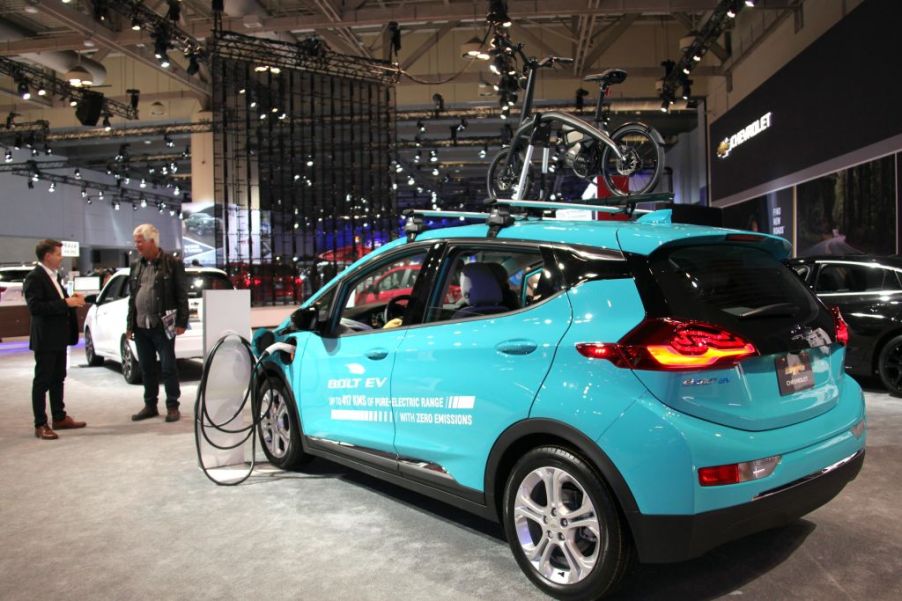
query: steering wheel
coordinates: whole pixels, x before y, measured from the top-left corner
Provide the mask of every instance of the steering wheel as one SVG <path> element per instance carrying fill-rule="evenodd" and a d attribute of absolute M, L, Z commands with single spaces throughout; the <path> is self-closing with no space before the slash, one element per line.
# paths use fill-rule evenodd
<path fill-rule="evenodd" d="M 403 294 L 391 298 L 384 307 L 382 316 L 383 318 L 383 323 L 387 323 L 396 317 L 403 317 L 407 307 L 406 305 L 413 296 L 409 294 Z M 405 305 L 401 306 L 400 302 L 405 302 Z"/>

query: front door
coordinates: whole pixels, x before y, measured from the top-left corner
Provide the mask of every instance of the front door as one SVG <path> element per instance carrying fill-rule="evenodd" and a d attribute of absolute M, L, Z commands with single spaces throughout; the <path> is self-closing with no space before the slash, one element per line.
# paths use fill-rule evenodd
<path fill-rule="evenodd" d="M 350 445 L 393 455 L 394 423 L 390 398 L 390 379 L 397 349 L 408 330 L 401 319 L 386 319 L 386 301 L 371 302 L 373 284 L 388 271 L 404 267 L 417 274 L 426 254 L 424 247 L 400 255 L 395 254 L 360 270 L 338 286 L 331 302 L 334 323 L 329 334 L 320 336 L 313 335 L 305 346 L 300 367 L 300 395 L 301 419 L 305 435 L 330 442 Z M 391 312 L 395 306 L 402 307 L 406 301 L 399 297 L 392 300 Z"/>

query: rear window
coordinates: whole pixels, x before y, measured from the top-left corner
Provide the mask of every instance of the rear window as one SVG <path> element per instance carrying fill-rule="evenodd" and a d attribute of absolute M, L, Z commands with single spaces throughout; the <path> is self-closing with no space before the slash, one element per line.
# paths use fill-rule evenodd
<path fill-rule="evenodd" d="M 233 285 L 226 275 L 214 273 L 201 273 L 197 274 L 187 273 L 188 293 L 188 298 L 201 298 L 204 290 L 216 290 L 233 289 Z"/>
<path fill-rule="evenodd" d="M 765 251 L 744 245 L 718 244 L 667 249 L 651 256 L 650 265 L 654 278 L 661 288 L 673 317 L 699 320 L 723 326 L 773 351 L 782 350 L 789 344 L 790 330 L 799 324 L 823 328 L 832 335 L 832 320 L 803 282 L 788 268 Z M 765 339 L 769 342 L 760 344 Z"/>

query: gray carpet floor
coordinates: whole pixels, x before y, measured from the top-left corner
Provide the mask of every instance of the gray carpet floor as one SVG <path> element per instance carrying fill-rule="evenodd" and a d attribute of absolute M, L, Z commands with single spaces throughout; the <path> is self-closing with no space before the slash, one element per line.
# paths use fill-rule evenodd
<path fill-rule="evenodd" d="M 133 424 L 128 417 L 142 406 L 142 387 L 125 385 L 116 365 L 87 368 L 80 349 L 72 351 L 65 396 L 70 414 L 89 423 L 84 430 L 62 431 L 57 442 L 34 439 L 29 401 L 33 355 L 15 345 L 0 344 L 0 555 L 0 600 L 214 600 L 243 599 L 440 601 L 545 599 L 517 569 L 499 527 L 452 508 L 325 461 L 315 460 L 304 473 L 281 473 L 264 464 L 246 484 L 230 488 L 213 485 L 196 466 L 191 411 L 201 370 L 198 362 L 182 362 L 183 420 L 170 425 L 158 419 Z M 870 427 L 867 462 L 860 476 L 834 501 L 795 524 L 726 545 L 697 560 L 674 565 L 638 566 L 615 599 L 884 600 L 902 600 L 902 401 L 875 390 L 868 393 Z"/>

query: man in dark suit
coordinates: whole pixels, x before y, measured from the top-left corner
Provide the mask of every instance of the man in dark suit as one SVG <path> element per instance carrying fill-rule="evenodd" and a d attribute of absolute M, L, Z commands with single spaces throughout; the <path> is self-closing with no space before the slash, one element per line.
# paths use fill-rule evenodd
<path fill-rule="evenodd" d="M 82 428 L 87 424 L 74 419 L 66 413 L 63 401 L 64 380 L 66 376 L 67 346 L 78 343 L 78 327 L 76 309 L 85 305 L 84 297 L 77 293 L 70 298 L 62 285 L 58 273 L 62 258 L 60 242 L 48 239 L 37 243 L 36 253 L 39 263 L 24 281 L 23 289 L 31 319 L 30 348 L 35 354 L 35 373 L 32 390 L 35 436 L 43 440 L 51 440 L 59 438 L 54 430 Z M 53 430 L 49 426 L 46 411 L 46 396 L 49 391 Z"/>

